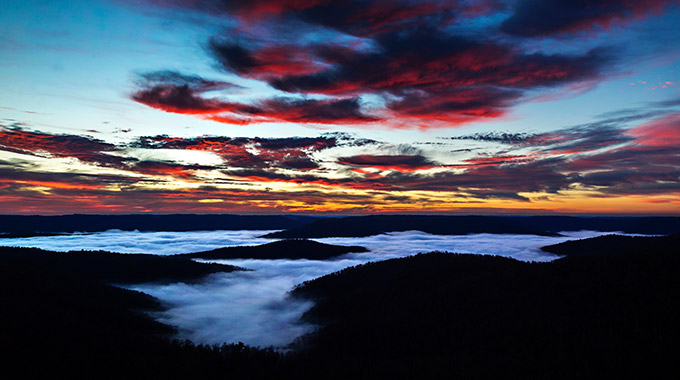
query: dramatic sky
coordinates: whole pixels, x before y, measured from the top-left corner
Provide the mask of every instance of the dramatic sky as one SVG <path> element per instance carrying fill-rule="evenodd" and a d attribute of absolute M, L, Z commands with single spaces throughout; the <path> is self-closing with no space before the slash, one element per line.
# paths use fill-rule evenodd
<path fill-rule="evenodd" d="M 268 213 L 487 213 L 680 214 L 680 0 L 286 0 L 60 0 L 5 0 L 0 3 L 0 213 L 42 214 L 156 212 Z"/>

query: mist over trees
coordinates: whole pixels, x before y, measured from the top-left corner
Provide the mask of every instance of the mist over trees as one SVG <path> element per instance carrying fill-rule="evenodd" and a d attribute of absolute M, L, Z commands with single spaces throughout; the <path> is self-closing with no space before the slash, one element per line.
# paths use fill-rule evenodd
<path fill-rule="evenodd" d="M 677 296 L 680 286 L 680 257 L 677 246 L 678 236 L 647 238 L 614 237 L 588 239 L 581 242 L 597 246 L 604 243 L 621 249 L 635 241 L 637 249 L 625 249 L 610 255 L 573 255 L 548 263 L 529 263 L 501 257 L 442 253 L 432 253 L 368 264 L 351 268 L 307 282 L 294 290 L 293 295 L 316 299 L 316 305 L 305 315 L 306 319 L 324 326 L 319 332 L 304 337 L 300 355 L 320 371 L 337 374 L 337 378 L 384 377 L 430 378 L 434 377 L 491 378 L 503 377 L 562 378 L 665 375 L 678 372 L 674 353 L 679 338 Z M 574 244 L 567 241 L 565 251 Z"/>
<path fill-rule="evenodd" d="M 58 373 L 74 378 L 296 378 L 494 378 L 498 377 L 559 378 L 594 378 L 619 376 L 662 377 L 679 372 L 674 354 L 679 339 L 677 297 L 679 286 L 678 236 L 637 238 L 608 236 L 568 242 L 545 249 L 567 257 L 546 263 L 530 263 L 502 257 L 436 252 L 356 266 L 301 284 L 290 294 L 317 302 L 303 318 L 320 326 L 316 331 L 297 340 L 287 353 L 238 344 L 208 346 L 172 340 L 173 328 L 153 320 L 148 313 L 163 310 L 164 305 L 148 295 L 111 286 L 109 282 L 135 278 L 124 274 L 140 257 L 97 252 L 57 253 L 32 249 L 0 248 L 0 327 L 0 340 L 8 372 L 17 368 L 24 377 L 52 377 Z M 175 265 L 183 269 L 188 259 L 178 257 L 168 266 L 159 265 L 155 277 L 170 273 Z"/>

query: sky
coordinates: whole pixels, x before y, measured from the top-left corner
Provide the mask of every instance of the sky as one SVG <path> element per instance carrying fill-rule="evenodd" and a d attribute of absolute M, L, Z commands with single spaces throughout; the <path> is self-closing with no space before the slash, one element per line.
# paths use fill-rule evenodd
<path fill-rule="evenodd" d="M 0 3 L 0 79 L 0 214 L 136 213 L 341 214 L 400 213 L 658 215 L 680 212 L 680 0 L 447 0 L 253 0 L 113 0 L 69 1 L 7 0 Z"/>

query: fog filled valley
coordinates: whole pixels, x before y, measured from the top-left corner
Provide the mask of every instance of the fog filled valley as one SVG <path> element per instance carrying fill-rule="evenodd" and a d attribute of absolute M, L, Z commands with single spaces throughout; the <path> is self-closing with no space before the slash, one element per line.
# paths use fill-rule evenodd
<path fill-rule="evenodd" d="M 555 237 L 479 234 L 458 236 L 454 235 L 434 235 L 416 231 L 390 233 L 360 238 L 323 238 L 320 242 L 346 246 L 356 245 L 365 247 L 371 251 L 360 253 L 350 253 L 325 260 L 289 259 L 266 260 L 250 258 L 241 258 L 210 261 L 245 268 L 253 271 L 218 272 L 192 283 L 187 282 L 128 284 L 122 286 L 151 295 L 168 305 L 168 310 L 154 315 L 160 321 L 180 328 L 180 337 L 199 343 L 217 344 L 241 342 L 257 346 L 282 346 L 292 342 L 297 337 L 313 329 L 307 324 L 301 324 L 299 319 L 311 306 L 310 302 L 293 299 L 287 294 L 297 284 L 349 267 L 373 261 L 404 257 L 423 252 L 436 251 L 500 255 L 527 261 L 548 261 L 556 258 L 552 254 L 541 251 L 540 247 L 574 238 L 599 236 L 598 232 L 586 231 L 570 233 L 563 237 Z M 271 231 L 244 231 L 150 232 L 124 231 L 109 231 L 90 234 L 8 239 L 3 245 L 34 247 L 54 251 L 85 250 L 170 255 L 248 244 L 265 244 L 275 239 L 256 238 Z"/>
<path fill-rule="evenodd" d="M 560 220 L 510 223 L 513 218 L 489 218 L 491 233 L 469 232 L 481 228 L 469 219 L 448 217 L 446 226 L 432 228 L 443 220 L 422 218 L 424 230 L 414 230 L 403 219 L 377 220 L 369 218 L 360 221 L 336 219 L 306 220 L 288 229 L 240 229 L 169 231 L 137 230 L 13 231 L 0 241 L 2 304 L 0 343 L 12 353 L 10 362 L 35 376 L 46 376 L 56 370 L 78 377 L 117 378 L 130 373 L 154 377 L 263 378 L 449 377 L 546 376 L 569 378 L 626 373 L 666 373 L 677 368 L 670 355 L 678 339 L 677 312 L 678 235 L 667 234 L 680 226 L 677 218 L 648 219 L 645 223 L 635 218 L 566 218 Z M 371 226 L 378 234 L 350 236 L 358 223 Z M 330 222 L 338 235 L 323 231 Z M 649 232 L 654 225 L 663 226 L 656 235 Z"/>

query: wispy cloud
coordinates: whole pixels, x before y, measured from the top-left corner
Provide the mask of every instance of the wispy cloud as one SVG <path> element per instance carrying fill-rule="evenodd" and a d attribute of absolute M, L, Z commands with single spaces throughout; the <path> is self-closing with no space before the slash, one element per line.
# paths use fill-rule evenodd
<path fill-rule="evenodd" d="M 519 0 L 513 10 L 511 16 L 502 23 L 501 30 L 506 33 L 521 36 L 535 36 L 556 35 L 570 33 L 586 32 L 598 28 L 605 29 L 615 25 L 622 25 L 662 11 L 668 4 L 677 4 L 677 0 L 654 0 L 641 2 L 634 0 L 607 0 L 585 1 L 543 0 Z"/>
<path fill-rule="evenodd" d="M 678 113 L 663 113 L 661 117 L 640 123 L 642 116 L 619 117 L 543 133 L 499 133 L 462 135 L 449 140 L 456 144 L 470 142 L 496 145 L 496 150 L 451 154 L 449 145 L 434 145 L 423 150 L 407 144 L 396 147 L 382 142 L 339 133 L 323 134 L 316 137 L 254 138 L 211 136 L 184 138 L 160 135 L 137 137 L 120 144 L 109 143 L 86 136 L 42 133 L 14 126 L 0 130 L 0 149 L 26 158 L 0 162 L 0 198 L 17 205 L 13 212 L 29 212 L 46 207 L 52 211 L 75 209 L 96 212 L 105 210 L 206 211 L 232 210 L 273 212 L 322 210 L 369 211 L 392 205 L 406 211 L 415 204 L 436 209 L 436 204 L 501 200 L 530 204 L 537 194 L 557 200 L 572 191 L 587 192 L 590 197 L 641 196 L 671 196 L 680 192 L 680 139 L 677 135 Z M 151 158 L 156 150 L 175 151 L 178 158 L 185 152 L 200 151 L 215 155 L 217 159 L 213 164 L 193 164 L 180 161 L 138 159 L 131 150 L 143 150 Z M 80 164 L 67 171 L 43 170 L 47 162 L 71 158 Z M 450 194 L 442 199 L 436 194 Z"/>
<path fill-rule="evenodd" d="M 655 1 L 643 3 L 602 0 L 585 4 L 560 1 L 423 1 L 303 1 L 284 3 L 273 1 L 240 2 L 202 0 L 198 1 L 173 1 L 162 6 L 230 20 L 204 44 L 208 54 L 222 71 L 247 79 L 259 81 L 278 91 L 278 96 L 239 102 L 230 100 L 228 87 L 219 92 L 219 96 L 205 97 L 205 84 L 215 82 L 178 74 L 164 82 L 149 74 L 132 98 L 140 103 L 169 112 L 192 114 L 226 123 L 286 122 L 312 124 L 362 124 L 380 121 L 381 126 L 428 128 L 451 126 L 504 116 L 516 105 L 560 89 L 575 94 L 586 92 L 608 77 L 618 74 L 619 50 L 604 45 L 587 49 L 552 49 L 535 50 L 528 41 L 535 37 L 558 36 L 626 22 L 661 12 L 673 1 Z M 471 26 L 491 23 L 482 31 Z M 367 96 L 381 101 L 364 102 Z M 469 25 L 468 30 L 453 25 Z"/>

